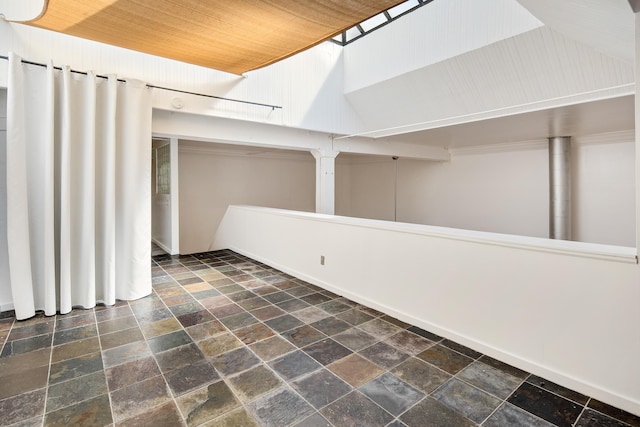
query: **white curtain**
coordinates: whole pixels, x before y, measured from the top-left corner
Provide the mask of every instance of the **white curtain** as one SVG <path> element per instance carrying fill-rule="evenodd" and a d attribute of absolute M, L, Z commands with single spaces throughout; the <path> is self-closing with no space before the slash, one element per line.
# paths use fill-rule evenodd
<path fill-rule="evenodd" d="M 30 318 L 38 310 L 44 310 L 45 314 L 68 313 L 75 306 L 90 308 L 99 303 L 114 304 L 116 299 L 131 300 L 151 294 L 150 252 L 151 94 L 145 84 L 137 81 L 119 82 L 113 74 L 104 79 L 89 71 L 86 75 L 71 72 L 68 67 L 56 71 L 50 63 L 46 68 L 22 63 L 20 57 L 10 54 L 7 111 L 7 237 L 10 284 L 17 319 Z"/>

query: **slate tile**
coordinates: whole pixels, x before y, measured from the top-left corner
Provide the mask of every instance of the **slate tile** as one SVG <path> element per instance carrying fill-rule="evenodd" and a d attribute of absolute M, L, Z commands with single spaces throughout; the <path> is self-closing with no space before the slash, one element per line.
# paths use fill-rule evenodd
<path fill-rule="evenodd" d="M 380 406 L 388 412 L 395 416 L 398 416 L 423 398 L 426 395 L 390 373 L 386 373 L 360 386 L 358 390 Z"/>
<path fill-rule="evenodd" d="M 248 345 L 253 343 L 270 337 L 274 335 L 273 331 L 262 323 L 256 323 L 246 327 L 234 330 L 233 332 L 244 344 Z"/>
<path fill-rule="evenodd" d="M 453 378 L 435 392 L 432 396 L 439 401 L 463 414 L 474 422 L 481 423 L 501 404 L 501 400 L 463 382 Z"/>
<path fill-rule="evenodd" d="M 305 346 L 323 339 L 328 337 L 313 327 L 309 325 L 304 325 L 299 327 L 282 333 L 281 335 L 296 346 L 301 348 Z"/>
<path fill-rule="evenodd" d="M 111 399 L 112 410 L 115 421 L 119 421 L 136 416 L 145 412 L 150 408 L 163 404 L 170 400 L 171 396 L 167 385 L 162 376 L 158 376 L 139 382 L 138 382 L 110 393 Z"/>
<path fill-rule="evenodd" d="M 211 383 L 220 379 L 220 377 L 206 360 L 203 360 L 192 364 L 188 364 L 178 369 L 174 369 L 165 375 L 166 381 L 173 392 L 174 396 L 179 396 L 207 384 Z"/>
<path fill-rule="evenodd" d="M 502 371 L 480 362 L 474 362 L 458 373 L 457 377 L 495 396 L 501 399 L 506 399 L 521 384 L 521 380 Z"/>
<path fill-rule="evenodd" d="M 321 309 L 316 306 L 311 306 L 304 309 L 292 313 L 292 315 L 304 323 L 310 324 L 331 316 L 329 313 Z"/>
<path fill-rule="evenodd" d="M 16 322 L 16 325 L 11 329 L 7 339 L 7 341 L 11 341 L 34 337 L 40 335 L 45 335 L 53 333 L 55 322 L 54 320 L 50 318 L 51 320 L 44 322 L 33 324 L 26 326 L 17 326 L 21 324 Z"/>
<path fill-rule="evenodd" d="M 226 332 L 226 328 L 217 320 L 204 323 L 185 328 L 186 331 L 191 337 L 194 341 L 198 341 L 215 336 L 221 333 Z"/>
<path fill-rule="evenodd" d="M 172 348 L 191 343 L 192 341 L 188 334 L 183 330 L 179 330 L 174 332 L 156 337 L 148 340 L 148 344 L 152 352 L 155 354 Z"/>
<path fill-rule="evenodd" d="M 264 426 L 269 427 L 277 427 L 289 425 L 308 416 L 314 412 L 313 408 L 299 396 L 287 387 L 274 394 L 267 395 L 255 401 L 248 404 L 247 406 L 256 419 Z"/>
<path fill-rule="evenodd" d="M 432 341 L 412 333 L 405 330 L 404 330 L 388 337 L 383 341 L 388 344 L 412 356 L 413 356 L 421 352 L 435 344 Z"/>
<path fill-rule="evenodd" d="M 163 427 L 186 426 L 174 402 L 171 401 L 158 407 L 153 408 L 136 416 L 124 420 L 115 424 L 116 427 L 145 427 L 150 426 L 159 427 Z"/>
<path fill-rule="evenodd" d="M 270 305 L 257 309 L 251 311 L 251 314 L 259 320 L 264 321 L 278 317 L 283 316 L 286 312 L 275 306 Z"/>
<path fill-rule="evenodd" d="M 53 412 L 68 406 L 75 405 L 82 401 L 103 395 L 108 394 L 107 384 L 105 378 L 105 374 L 102 370 L 97 372 L 49 386 L 47 394 L 46 413 Z"/>
<path fill-rule="evenodd" d="M 28 420 L 37 416 L 40 416 L 44 413 L 46 388 L 40 389 L 24 393 L 4 399 L 0 400 L 0 420 L 8 425 L 22 421 Z"/>
<path fill-rule="evenodd" d="M 330 338 L 328 338 L 306 346 L 303 350 L 306 353 L 322 364 L 327 365 L 347 356 L 353 352 Z"/>
<path fill-rule="evenodd" d="M 109 405 L 110 405 L 107 393 L 81 402 L 74 405 L 63 408 L 45 415 L 44 424 L 48 426 L 78 426 L 82 425 L 91 426 L 101 426 L 110 425 L 113 421 Z"/>
<path fill-rule="evenodd" d="M 277 335 L 276 335 L 251 345 L 248 347 L 264 361 L 269 361 L 292 351 L 297 348 Z"/>
<path fill-rule="evenodd" d="M 553 393 L 561 396 L 574 402 L 584 405 L 588 402 L 589 398 L 586 396 L 572 390 L 566 388 L 537 376 L 532 375 L 527 378 L 527 382 L 545 390 L 549 391 Z"/>
<path fill-rule="evenodd" d="M 265 321 L 264 323 L 275 331 L 280 333 L 303 325 L 303 323 L 296 318 L 289 314 L 285 314 L 285 315 L 272 319 Z"/>
<path fill-rule="evenodd" d="M 415 356 L 444 370 L 452 374 L 456 373 L 473 362 L 473 359 L 469 358 L 446 347 L 439 345 L 435 345 Z"/>
<path fill-rule="evenodd" d="M 205 357 L 210 358 L 242 346 L 242 342 L 236 338 L 233 334 L 226 332 L 210 338 L 200 341 L 196 343 L 205 356 Z"/>
<path fill-rule="evenodd" d="M 350 324 L 344 321 L 338 319 L 334 317 L 328 317 L 313 323 L 310 325 L 318 330 L 329 336 L 331 336 L 345 331 L 346 330 L 351 328 Z"/>
<path fill-rule="evenodd" d="M 215 320 L 214 316 L 206 310 L 203 309 L 198 311 L 185 314 L 177 316 L 178 321 L 182 324 L 183 327 L 187 327 L 211 321 Z"/>
<path fill-rule="evenodd" d="M 104 335 L 100 335 L 100 339 L 101 345 L 103 350 L 107 350 L 116 347 L 138 341 L 144 341 L 144 337 L 139 327 L 136 326 L 132 328 L 110 333 Z"/>
<path fill-rule="evenodd" d="M 0 354 L 0 358 L 13 356 L 26 353 L 37 350 L 50 347 L 52 340 L 52 334 L 47 334 L 28 338 L 5 342 L 4 348 Z"/>
<path fill-rule="evenodd" d="M 393 416 L 358 391 L 355 390 L 324 408 L 319 412 L 335 426 L 346 427 L 381 427 L 385 426 L 393 420 Z"/>
<path fill-rule="evenodd" d="M 133 328 L 138 326 L 135 316 L 131 315 L 130 316 L 126 316 L 101 322 L 97 324 L 99 334 L 102 335 L 123 330 Z"/>
<path fill-rule="evenodd" d="M 390 369 L 398 365 L 409 357 L 409 355 L 383 342 L 379 342 L 363 350 L 359 351 L 360 354 L 383 368 Z"/>
<path fill-rule="evenodd" d="M 350 349 L 354 351 L 358 351 L 370 346 L 377 342 L 377 338 L 376 338 L 361 330 L 357 328 L 351 328 L 339 334 L 334 335 L 332 338 L 336 341 Z"/>
<path fill-rule="evenodd" d="M 351 386 L 324 368 L 309 375 L 299 379 L 291 383 L 294 389 L 315 408 L 319 409 L 340 398 L 352 390 Z"/>
<path fill-rule="evenodd" d="M 230 389 L 224 381 L 219 381 L 177 398 L 177 403 L 189 426 L 201 425 L 207 421 L 218 417 L 232 410 L 240 407 L 240 403 L 235 397 Z"/>
<path fill-rule="evenodd" d="M 385 371 L 373 363 L 362 357 L 357 354 L 351 354 L 327 366 L 327 368 L 352 386 L 356 388 L 381 374 Z"/>
<path fill-rule="evenodd" d="M 160 371 L 153 357 L 147 357 L 127 362 L 108 369 L 106 371 L 106 377 L 110 392 L 130 385 L 134 383 L 160 375 Z"/>
<path fill-rule="evenodd" d="M 259 425 L 251 415 L 243 408 L 239 408 L 228 412 L 219 417 L 214 420 L 210 421 L 203 425 L 207 427 L 259 427 Z"/>
<path fill-rule="evenodd" d="M 235 391 L 237 396 L 244 402 L 249 402 L 280 387 L 284 384 L 281 379 L 276 376 L 272 371 L 263 365 L 259 365 L 244 372 L 236 376 L 229 378 L 229 382 Z"/>
<path fill-rule="evenodd" d="M 604 403 L 595 399 L 591 399 L 588 404 L 588 407 L 611 417 L 622 421 L 634 427 L 640 427 L 640 416 L 635 415 Z"/>
<path fill-rule="evenodd" d="M 525 382 L 515 391 L 507 401 L 512 404 L 521 408 L 539 417 L 559 426 L 571 426 L 577 419 L 581 412 L 583 407 L 569 400 L 535 386 L 527 382 Z"/>
<path fill-rule="evenodd" d="M 103 369 L 102 357 L 100 352 L 90 354 L 71 359 L 66 360 L 52 364 L 50 368 L 49 379 L 49 384 L 52 385 L 64 381 L 99 371 Z"/>
<path fill-rule="evenodd" d="M 260 363 L 260 359 L 255 356 L 247 347 L 242 347 L 217 356 L 210 359 L 211 364 L 215 367 L 218 372 L 225 376 L 233 375 L 248 369 Z"/>
<path fill-rule="evenodd" d="M 457 412 L 453 409 L 437 401 L 430 397 L 427 397 L 400 416 L 400 420 L 405 423 L 408 427 L 473 427 L 477 425 Z"/>
<path fill-rule="evenodd" d="M 277 372 L 280 376 L 286 380 L 291 380 L 321 368 L 321 365 L 305 353 L 299 350 L 292 353 L 287 354 L 269 363 L 269 366 Z"/>
<path fill-rule="evenodd" d="M 383 339 L 401 331 L 401 328 L 394 325 L 379 318 L 377 318 L 359 325 L 358 324 L 358 328 L 379 339 Z"/>
<path fill-rule="evenodd" d="M 205 357 L 198 346 L 194 343 L 190 343 L 185 345 L 173 348 L 156 354 L 156 360 L 162 372 L 166 374 L 173 370 L 181 368 L 189 364 L 193 364 L 205 360 Z"/>
<path fill-rule="evenodd" d="M 146 342 L 142 341 L 138 341 L 130 344 L 103 351 L 103 358 L 104 366 L 108 368 L 114 366 L 133 360 L 134 360 L 152 355 Z"/>
<path fill-rule="evenodd" d="M 543 420 L 517 407 L 507 403 L 504 403 L 484 422 L 483 427 L 521 426 L 538 427 L 553 427 L 553 424 Z"/>
<path fill-rule="evenodd" d="M 451 375 L 431 365 L 416 358 L 411 357 L 396 367 L 390 372 L 423 392 L 429 394 L 439 387 L 451 378 Z"/>

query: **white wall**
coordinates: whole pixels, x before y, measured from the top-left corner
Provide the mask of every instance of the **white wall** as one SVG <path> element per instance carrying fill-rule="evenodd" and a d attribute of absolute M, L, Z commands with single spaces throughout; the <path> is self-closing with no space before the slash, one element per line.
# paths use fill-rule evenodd
<path fill-rule="evenodd" d="M 2 311 L 13 308 L 11 289 L 9 285 L 8 256 L 8 252 L 6 244 L 7 240 L 6 235 L 7 232 L 6 227 L 7 222 L 6 213 L 6 129 L 7 104 L 7 91 L 0 88 L 0 178 L 0 208 L 0 311 Z"/>
<path fill-rule="evenodd" d="M 229 204 L 250 204 L 313 212 L 315 208 L 315 160 L 309 152 L 296 153 L 267 150 L 262 153 L 245 154 L 242 150 L 232 150 L 228 147 L 210 143 L 186 144 L 180 140 L 179 151 L 180 237 L 180 250 L 182 254 L 201 252 L 210 250 L 219 223 Z"/>
<path fill-rule="evenodd" d="M 548 146 L 544 140 L 537 142 L 472 148 L 454 151 L 450 162 L 435 162 L 399 158 L 398 163 L 397 220 L 405 222 L 536 237 L 548 237 Z M 573 190 L 573 240 L 585 242 L 635 247 L 634 135 L 631 130 L 609 134 L 593 135 L 574 138 L 572 146 Z M 348 209 L 339 209 L 336 214 L 363 218 L 393 220 L 393 160 L 385 157 L 350 157 L 346 165 L 349 169 L 349 182 L 336 184 L 346 186 L 351 202 Z"/>
<path fill-rule="evenodd" d="M 342 174 L 348 174 L 349 178 L 347 182 L 337 179 L 336 182 L 337 190 L 347 193 L 343 197 L 349 199 L 349 204 L 337 205 L 336 215 L 385 220 L 394 220 L 394 166 L 391 156 L 349 156 L 344 160 L 343 168 L 347 170 Z"/>
<path fill-rule="evenodd" d="M 636 224 L 634 175 L 635 171 L 635 137 L 633 131 L 616 134 L 591 136 L 587 138 L 575 138 L 572 144 L 573 186 L 572 190 L 574 214 L 573 219 L 573 236 L 574 240 L 632 247 L 636 246 L 635 237 Z"/>
<path fill-rule="evenodd" d="M 231 207 L 219 227 L 215 247 L 232 249 L 347 297 L 565 386 L 636 414 L 640 415 L 640 343 L 640 311 L 636 308 L 640 295 L 640 268 L 637 263 L 635 249 L 516 236 L 506 236 L 425 226 L 244 207 Z M 325 255 L 325 265 L 320 265 L 320 255 Z"/>
<path fill-rule="evenodd" d="M 459 155 L 454 155 L 449 163 L 419 162 L 401 159 L 399 165 L 398 211 L 400 220 L 409 222 L 484 231 L 539 237 L 548 237 L 548 155 L 546 149 L 538 149 Z"/>

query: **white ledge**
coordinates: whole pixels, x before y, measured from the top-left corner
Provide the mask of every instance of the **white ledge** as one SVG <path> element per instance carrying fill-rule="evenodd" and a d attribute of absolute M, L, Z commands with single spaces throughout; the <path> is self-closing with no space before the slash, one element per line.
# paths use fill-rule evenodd
<path fill-rule="evenodd" d="M 269 214 L 322 222 L 330 222 L 352 226 L 392 231 L 426 236 L 443 239 L 467 241 L 479 244 L 510 247 L 524 250 L 555 253 L 570 256 L 601 259 L 611 261 L 638 264 L 638 260 L 636 248 L 581 242 L 561 240 L 469 230 L 426 225 L 378 220 L 331 215 L 243 205 L 232 205 L 228 208 L 261 212 Z"/>

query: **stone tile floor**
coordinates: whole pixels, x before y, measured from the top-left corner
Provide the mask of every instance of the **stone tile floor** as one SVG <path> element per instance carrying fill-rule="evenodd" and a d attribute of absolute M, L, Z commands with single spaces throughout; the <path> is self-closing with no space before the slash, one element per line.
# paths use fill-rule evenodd
<path fill-rule="evenodd" d="M 228 250 L 187 256 L 154 255 L 152 264 L 153 294 L 139 300 L 52 317 L 37 316 L 22 322 L 6 316 L 0 320 L 0 424 L 17 426 L 100 425 L 131 426 L 296 426 L 300 427 L 399 426 L 640 426 L 640 418 L 505 364 L 456 343 L 353 302 Z"/>

